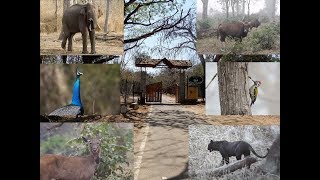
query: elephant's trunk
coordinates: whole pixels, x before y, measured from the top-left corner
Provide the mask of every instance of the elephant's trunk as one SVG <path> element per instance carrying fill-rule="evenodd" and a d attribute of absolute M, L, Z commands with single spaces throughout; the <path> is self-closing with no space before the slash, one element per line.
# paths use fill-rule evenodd
<path fill-rule="evenodd" d="M 94 22 L 92 18 L 91 18 L 88 20 L 89 26 L 88 25 L 89 31 L 93 31 L 91 30 L 95 29 L 94 24 Z"/>

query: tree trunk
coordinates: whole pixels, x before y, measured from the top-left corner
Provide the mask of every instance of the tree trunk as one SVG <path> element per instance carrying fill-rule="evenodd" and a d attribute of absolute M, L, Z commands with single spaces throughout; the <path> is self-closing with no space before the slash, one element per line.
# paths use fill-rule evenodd
<path fill-rule="evenodd" d="M 236 13 L 238 17 L 240 13 L 239 10 L 240 12 L 240 7 L 239 0 L 236 0 Z"/>
<path fill-rule="evenodd" d="M 104 32 L 107 33 L 108 33 L 108 22 L 109 14 L 110 4 L 110 0 L 107 0 L 106 9 L 106 16 L 105 21 Z"/>
<path fill-rule="evenodd" d="M 55 5 L 55 15 L 56 25 L 54 31 L 55 32 L 57 32 L 58 26 L 58 0 L 56 0 Z"/>
<path fill-rule="evenodd" d="M 231 0 L 232 16 L 234 19 L 235 16 L 235 0 Z"/>
<path fill-rule="evenodd" d="M 247 1 L 243 0 L 242 1 L 242 15 L 245 16 L 245 2 Z"/>
<path fill-rule="evenodd" d="M 218 78 L 219 88 L 220 99 L 221 115 L 252 115 L 251 110 L 249 106 L 250 99 L 249 94 L 249 89 L 247 80 L 248 78 L 248 62 L 223 62 L 219 61 L 217 65 Z"/>
<path fill-rule="evenodd" d="M 227 0 L 225 1 L 226 9 L 226 17 L 228 20 L 229 16 L 229 0 Z"/>
<path fill-rule="evenodd" d="M 280 175 L 280 136 L 279 134 L 276 140 L 275 140 L 270 148 L 268 156 L 267 155 L 265 163 L 260 166 L 260 169 L 265 173 L 269 173 L 277 175 L 281 176 Z"/>
<path fill-rule="evenodd" d="M 226 174 L 231 173 L 239 169 L 241 169 L 247 166 L 249 166 L 254 163 L 257 162 L 257 159 L 253 157 L 249 156 L 241 160 L 237 161 L 233 163 L 231 163 L 225 166 L 216 168 L 217 169 L 206 171 L 206 170 L 198 172 L 197 176 L 198 175 L 200 174 L 203 175 L 205 177 L 218 177 Z M 195 174 L 190 174 L 191 177 L 195 177 Z"/>
<path fill-rule="evenodd" d="M 247 16 L 249 19 L 250 11 L 250 0 L 248 0 L 247 6 L 248 10 L 247 12 Z"/>
<path fill-rule="evenodd" d="M 266 8 L 268 16 L 270 20 L 274 20 L 275 15 L 276 11 L 276 0 L 267 0 L 269 1 L 265 1 Z"/>
<path fill-rule="evenodd" d="M 209 16 L 207 14 L 208 12 L 208 0 L 202 0 L 203 6 L 202 18 L 205 19 Z"/>

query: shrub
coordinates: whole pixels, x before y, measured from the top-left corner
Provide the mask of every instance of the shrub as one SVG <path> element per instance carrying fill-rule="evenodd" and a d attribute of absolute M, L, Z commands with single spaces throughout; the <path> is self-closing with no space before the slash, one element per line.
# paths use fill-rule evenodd
<path fill-rule="evenodd" d="M 280 34 L 280 27 L 278 24 L 280 23 L 268 23 L 270 24 L 261 25 L 259 28 L 255 29 L 248 33 L 247 41 L 247 47 L 252 47 L 252 51 L 254 52 L 262 50 L 269 50 L 277 47 L 277 42 L 279 38 Z"/>

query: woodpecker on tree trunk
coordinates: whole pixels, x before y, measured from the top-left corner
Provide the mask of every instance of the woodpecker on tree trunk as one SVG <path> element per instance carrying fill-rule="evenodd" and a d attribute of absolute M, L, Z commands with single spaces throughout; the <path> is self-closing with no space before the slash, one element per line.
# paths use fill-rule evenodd
<path fill-rule="evenodd" d="M 250 107 L 253 105 L 257 98 L 258 92 L 258 88 L 261 84 L 261 81 L 254 81 L 249 75 L 249 77 L 254 83 L 249 89 L 250 99 L 251 97 L 251 102 Z"/>

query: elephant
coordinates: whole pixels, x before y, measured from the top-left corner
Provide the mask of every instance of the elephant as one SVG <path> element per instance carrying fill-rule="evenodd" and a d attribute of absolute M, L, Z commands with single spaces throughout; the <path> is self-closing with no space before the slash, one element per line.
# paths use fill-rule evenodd
<path fill-rule="evenodd" d="M 95 30 L 97 26 L 97 22 L 94 7 L 92 4 L 88 3 L 83 5 L 80 4 L 76 4 L 71 6 L 66 10 L 64 12 L 62 19 L 62 31 L 60 35 L 62 37 L 58 38 L 63 40 L 62 41 L 61 47 L 66 50 L 66 42 L 68 38 L 68 51 L 72 51 L 72 39 L 75 34 L 76 33 L 81 32 L 82 36 L 83 48 L 82 52 L 83 54 L 87 54 L 88 53 L 87 46 L 87 33 L 89 32 L 90 41 L 91 45 L 91 54 L 95 54 Z"/>

